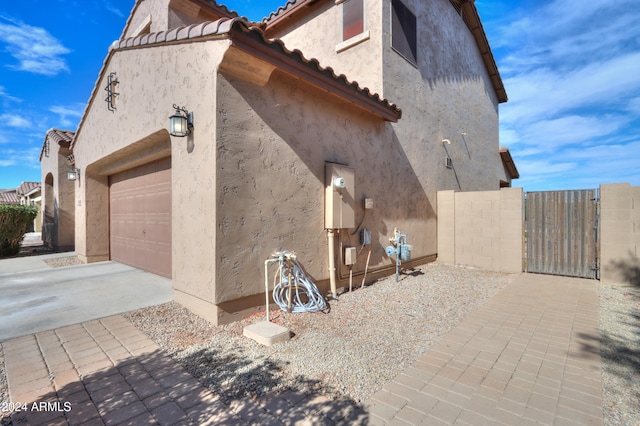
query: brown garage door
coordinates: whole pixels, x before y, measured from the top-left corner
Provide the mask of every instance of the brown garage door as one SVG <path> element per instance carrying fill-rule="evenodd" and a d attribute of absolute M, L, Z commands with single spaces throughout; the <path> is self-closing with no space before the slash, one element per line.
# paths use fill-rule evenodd
<path fill-rule="evenodd" d="M 109 176 L 110 196 L 110 249 L 111 259 L 160 275 L 171 278 L 171 158 L 166 158 Z"/>

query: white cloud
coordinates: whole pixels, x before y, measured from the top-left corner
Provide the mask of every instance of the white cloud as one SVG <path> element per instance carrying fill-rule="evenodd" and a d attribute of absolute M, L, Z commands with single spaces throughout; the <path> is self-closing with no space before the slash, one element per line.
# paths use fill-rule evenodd
<path fill-rule="evenodd" d="M 21 116 L 13 114 L 2 114 L 0 117 L 0 122 L 9 127 L 22 128 L 20 129 L 28 128 L 32 126 L 31 122 L 25 118 Z"/>
<path fill-rule="evenodd" d="M 531 151 L 528 155 L 541 153 L 547 150 L 574 145 L 591 145 L 603 142 L 602 138 L 610 136 L 624 128 L 629 122 L 628 118 L 623 116 L 591 116 L 567 115 L 561 117 L 522 123 L 514 129 L 505 124 L 501 127 L 501 132 L 507 132 L 510 138 L 517 139 L 517 144 L 523 145 L 521 149 L 527 148 Z"/>
<path fill-rule="evenodd" d="M 126 17 L 127 15 L 122 11 L 120 9 L 113 5 L 111 1 L 107 0 L 103 0 L 102 2 L 105 8 L 110 12 L 114 14 L 119 17 Z"/>
<path fill-rule="evenodd" d="M 566 112 L 576 108 L 593 107 L 609 107 L 624 108 L 640 90 L 640 79 L 629 70 L 637 69 L 640 62 L 640 51 L 617 57 L 605 62 L 593 63 L 570 72 L 550 68 L 554 62 L 548 61 L 548 68 L 542 68 L 529 72 L 520 73 L 504 80 L 510 99 L 501 112 L 502 122 L 511 122 L 546 117 Z"/>
<path fill-rule="evenodd" d="M 583 187 L 595 187 L 600 183 L 622 181 L 640 184 L 640 144 L 636 136 L 640 131 L 637 117 L 640 112 L 640 80 L 637 76 L 640 62 L 640 28 L 635 24 L 640 18 L 636 0 L 622 0 L 613 3 L 608 0 L 579 0 L 524 2 L 526 9 L 512 9 L 496 15 L 493 30 L 497 35 L 490 38 L 510 101 L 500 107 L 500 143 L 509 145 L 521 175 L 520 183 L 526 190 Z M 483 7 L 490 9 L 492 0 L 479 0 Z"/>
<path fill-rule="evenodd" d="M 59 123 L 58 127 L 67 128 L 75 127 L 78 123 L 79 119 L 81 118 L 84 111 L 84 105 L 78 104 L 70 107 L 68 106 L 53 106 L 49 108 L 49 111 L 59 116 L 60 123 Z"/>
<path fill-rule="evenodd" d="M 39 157 L 41 149 L 33 146 L 32 148 L 20 150 L 10 149 L 0 150 L 0 167 L 20 166 L 35 169 L 40 169 Z"/>
<path fill-rule="evenodd" d="M 18 102 L 16 103 L 22 102 L 22 99 L 9 95 L 6 91 L 5 87 L 1 86 L 0 87 L 0 98 L 2 98 L 12 102 Z"/>
<path fill-rule="evenodd" d="M 44 75 L 55 75 L 68 69 L 66 62 L 62 56 L 71 52 L 64 45 L 43 28 L 35 27 L 0 15 L 0 42 L 6 44 L 8 53 L 19 62 L 15 65 L 6 65 L 10 68 Z"/>

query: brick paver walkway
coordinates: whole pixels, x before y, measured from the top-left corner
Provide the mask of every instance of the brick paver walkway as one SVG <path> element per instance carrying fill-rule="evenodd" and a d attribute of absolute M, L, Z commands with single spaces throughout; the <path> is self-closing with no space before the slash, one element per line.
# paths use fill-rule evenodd
<path fill-rule="evenodd" d="M 266 396 L 256 401 L 247 399 L 226 405 L 175 362 L 163 353 L 157 345 L 122 316 L 115 316 L 14 339 L 3 343 L 11 403 L 25 403 L 24 410 L 12 415 L 13 425 L 72 425 L 81 424 L 100 425 L 188 425 L 293 424 L 326 424 L 359 422 L 365 413 L 346 403 L 331 401 L 321 396 L 308 396 L 294 392 Z"/>
<path fill-rule="evenodd" d="M 541 275 L 524 274 L 499 293 L 483 307 L 473 313 L 401 374 L 374 395 L 368 405 L 372 424 L 480 425 L 487 424 L 522 425 L 534 424 L 599 425 L 603 424 L 600 347 L 598 329 L 599 315 L 597 281 Z"/>
<path fill-rule="evenodd" d="M 364 410 L 344 401 L 331 401 L 321 396 L 307 396 L 294 392 L 266 396 L 257 400 L 245 399 L 226 405 L 162 352 L 158 346 L 120 315 L 9 340 L 3 343 L 11 402 L 29 403 L 28 410 L 13 414 L 14 425 L 97 424 L 365 424 L 411 424 L 441 425 L 524 424 L 601 425 L 603 417 L 598 328 L 597 281 L 524 274 L 499 293 L 483 307 L 473 313 L 368 401 Z M 45 404 L 33 406 L 33 400 Z"/>

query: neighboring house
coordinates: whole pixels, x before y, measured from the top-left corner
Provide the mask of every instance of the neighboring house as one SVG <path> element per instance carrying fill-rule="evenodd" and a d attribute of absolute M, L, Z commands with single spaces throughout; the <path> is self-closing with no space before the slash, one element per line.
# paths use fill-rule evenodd
<path fill-rule="evenodd" d="M 250 23 L 227 9 L 205 0 L 137 0 L 120 39 L 112 44 L 70 148 L 58 143 L 58 161 L 73 153 L 74 168 L 80 169 L 74 197 L 58 201 L 58 210 L 68 203 L 75 212 L 75 249 L 82 261 L 117 260 L 172 279 L 176 300 L 215 324 L 231 321 L 264 302 L 263 262 L 277 250 L 291 250 L 320 288 L 333 290 L 348 282 L 350 267 L 355 277 L 362 277 L 368 259 L 368 278 L 394 273 L 395 261 L 384 253 L 396 227 L 413 247 L 410 266 L 435 260 L 437 255 L 436 192 L 443 189 L 471 191 L 499 189 L 518 176 L 514 165 L 505 164 L 498 144 L 498 105 L 507 98 L 473 1 L 427 0 L 292 0 L 261 23 Z M 187 138 L 169 135 L 169 116 L 184 114 L 173 106 L 192 112 L 193 126 Z M 345 248 L 357 256 L 352 266 L 345 266 Z M 60 185 L 62 176 L 50 171 Z"/>
<path fill-rule="evenodd" d="M 38 208 L 38 215 L 29 231 L 41 232 L 41 216 L 40 212 L 41 206 L 41 187 L 40 182 L 22 182 L 18 188 L 8 190 L 6 189 L 0 189 L 0 204 L 28 205 L 33 206 Z"/>
<path fill-rule="evenodd" d="M 75 182 L 67 180 L 67 174 L 71 167 L 70 162 L 71 152 L 70 145 L 75 133 L 71 131 L 56 129 L 51 129 L 46 134 L 40 156 L 42 183 L 42 213 L 41 220 L 42 240 L 45 245 L 59 251 L 69 251 L 74 249 L 75 243 Z"/>
<path fill-rule="evenodd" d="M 20 204 L 20 199 L 17 193 L 17 189 L 0 189 L 0 204 Z"/>
<path fill-rule="evenodd" d="M 37 232 L 41 232 L 42 227 L 41 200 L 41 182 L 22 182 L 16 191 L 20 199 L 19 203 L 22 205 L 29 205 L 37 208 L 38 212 L 33 224 L 31 230 Z"/>

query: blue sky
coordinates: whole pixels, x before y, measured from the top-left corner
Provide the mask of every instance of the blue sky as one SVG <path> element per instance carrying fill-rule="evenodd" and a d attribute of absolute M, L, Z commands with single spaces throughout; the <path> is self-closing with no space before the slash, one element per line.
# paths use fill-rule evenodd
<path fill-rule="evenodd" d="M 640 186 L 640 25 L 640 11 L 635 0 L 519 0 L 475 0 L 509 97 L 509 102 L 500 106 L 500 144 L 509 146 L 522 178 L 513 183 L 527 191 L 540 190 L 594 188 L 601 183 L 626 182 Z M 75 130 L 111 43 L 119 37 L 134 0 L 21 0 L 2 3 L 0 10 L 0 188 L 16 188 L 21 181 L 40 181 L 39 154 L 46 131 L 51 128 Z M 228 0 L 223 4 L 254 20 L 260 20 L 287 0 Z"/>

